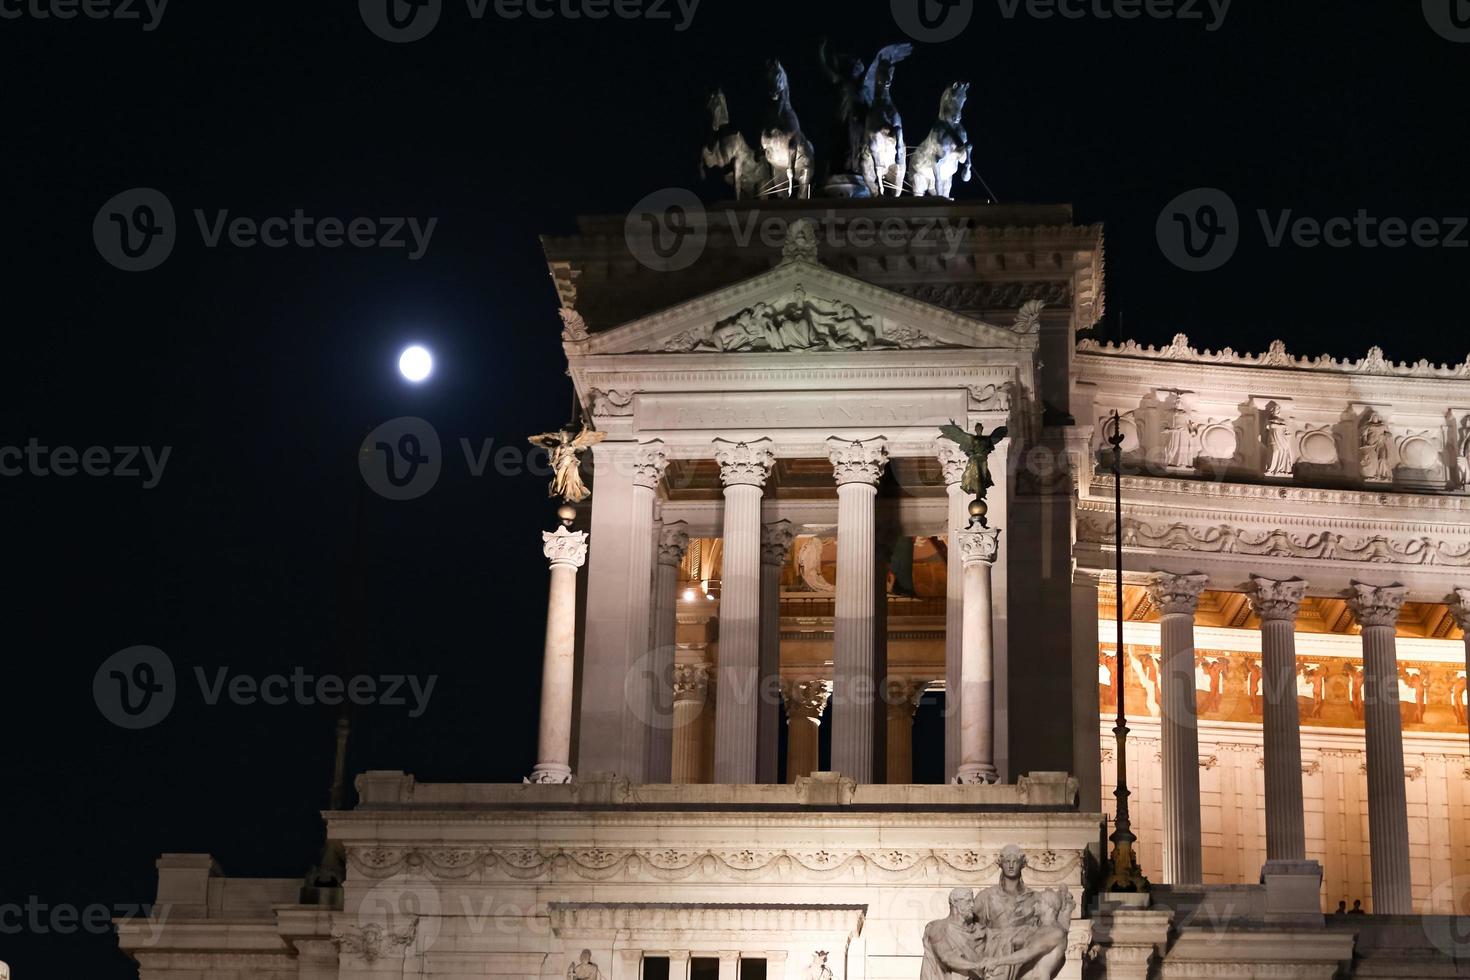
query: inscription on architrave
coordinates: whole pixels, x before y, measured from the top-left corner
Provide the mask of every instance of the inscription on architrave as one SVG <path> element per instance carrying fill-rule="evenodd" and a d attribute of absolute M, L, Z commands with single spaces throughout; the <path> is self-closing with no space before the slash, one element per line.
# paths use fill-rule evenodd
<path fill-rule="evenodd" d="M 634 400 L 637 430 L 740 429 L 775 429 L 808 428 L 824 429 L 865 428 L 876 426 L 932 426 L 967 413 L 967 392 L 963 390 L 944 391 L 780 393 L 772 392 L 716 394 L 662 394 L 640 395 Z"/>

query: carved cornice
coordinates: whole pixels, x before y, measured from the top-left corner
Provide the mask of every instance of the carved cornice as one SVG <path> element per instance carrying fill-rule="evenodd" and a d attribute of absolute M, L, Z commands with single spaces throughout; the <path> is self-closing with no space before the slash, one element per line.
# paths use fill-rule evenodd
<path fill-rule="evenodd" d="M 1243 502 L 1270 500 L 1276 505 L 1284 504 L 1316 509 L 1326 506 L 1450 511 L 1457 517 L 1470 511 L 1470 497 L 1418 494 L 1366 489 L 1333 489 L 1257 484 L 1221 483 L 1181 478 L 1124 476 L 1122 483 L 1125 493 L 1163 494 L 1204 497 Z M 1112 508 L 1113 482 L 1111 474 L 1104 469 L 1096 469 L 1091 482 L 1091 494 L 1097 504 Z"/>
<path fill-rule="evenodd" d="M 1389 362 L 1380 347 L 1372 347 L 1367 356 L 1356 361 L 1342 360 L 1326 355 L 1314 358 L 1296 357 L 1289 354 L 1283 341 L 1274 341 L 1267 352 L 1259 355 L 1241 354 L 1228 347 L 1218 352 L 1208 350 L 1200 351 L 1191 346 L 1187 335 L 1180 333 L 1165 347 L 1143 346 L 1131 340 L 1119 345 L 1087 339 L 1079 341 L 1077 349 L 1081 352 L 1101 355 L 1254 367 L 1285 368 L 1344 374 L 1396 377 L 1470 379 L 1470 358 L 1458 365 L 1434 365 L 1425 359 L 1414 364 Z"/>
<path fill-rule="evenodd" d="M 720 465 L 722 482 L 726 487 L 741 485 L 763 487 L 775 463 L 775 456 L 770 447 L 773 443 L 770 439 L 763 439 L 753 443 L 740 442 L 736 443 L 717 438 L 714 443 L 716 449 L 715 458 Z"/>
<path fill-rule="evenodd" d="M 922 881 L 938 877 L 968 884 L 989 883 L 997 874 L 1000 849 L 862 848 L 813 846 L 800 848 L 654 846 L 650 847 L 564 847 L 545 845 L 537 847 L 348 847 L 349 862 L 354 871 L 370 879 L 386 879 L 408 868 L 435 880 L 528 881 L 568 880 L 666 882 L 691 880 L 736 883 L 769 880 L 818 882 L 855 879 L 885 882 Z M 1028 883 L 1051 886 L 1080 884 L 1083 857 L 1079 851 L 1027 850 Z"/>
<path fill-rule="evenodd" d="M 1208 576 L 1199 573 L 1179 575 L 1157 570 L 1149 587 L 1150 597 L 1163 615 L 1185 615 L 1193 617 L 1197 610 L 1200 596 L 1208 584 Z"/>
<path fill-rule="evenodd" d="M 848 441 L 834 437 L 828 440 L 829 457 L 834 469 L 835 480 L 838 486 L 856 483 L 876 486 L 882 476 L 888 461 L 887 440 L 882 437 L 861 441 Z"/>
<path fill-rule="evenodd" d="M 662 441 L 657 440 L 640 444 L 633 461 L 633 481 L 635 486 L 647 489 L 656 489 L 669 465 L 668 456 Z"/>
<path fill-rule="evenodd" d="M 733 904 L 578 903 L 552 902 L 547 905 L 551 926 L 557 936 L 585 937 L 591 934 L 632 930 L 642 934 L 653 932 L 707 933 L 749 931 L 792 933 L 831 933 L 856 935 L 861 932 L 866 905 Z"/>
<path fill-rule="evenodd" d="M 585 564 L 588 548 L 588 533 L 579 531 L 574 533 L 565 527 L 560 527 L 554 532 L 543 532 L 543 551 L 552 566 L 563 565 L 580 568 Z"/>
<path fill-rule="evenodd" d="M 1263 621 L 1283 621 L 1293 623 L 1297 620 L 1308 583 L 1300 578 L 1285 580 L 1275 580 L 1252 574 L 1251 579 L 1253 589 L 1248 593 L 1253 611 Z"/>
<path fill-rule="evenodd" d="M 1347 605 L 1361 627 L 1396 627 L 1408 590 L 1401 585 L 1376 586 L 1354 581 L 1347 595 Z"/>

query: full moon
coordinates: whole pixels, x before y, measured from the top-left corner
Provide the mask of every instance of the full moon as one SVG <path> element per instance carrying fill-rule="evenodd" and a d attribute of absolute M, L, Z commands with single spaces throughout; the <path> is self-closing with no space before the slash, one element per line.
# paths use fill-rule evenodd
<path fill-rule="evenodd" d="M 433 358 L 429 351 L 423 347 L 415 345 L 404 350 L 400 357 L 399 368 L 402 375 L 410 382 L 418 383 L 427 379 L 433 370 Z"/>

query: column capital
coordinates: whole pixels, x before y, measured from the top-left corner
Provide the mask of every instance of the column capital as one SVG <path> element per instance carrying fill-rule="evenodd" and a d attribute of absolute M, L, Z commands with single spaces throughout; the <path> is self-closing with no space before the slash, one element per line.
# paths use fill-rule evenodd
<path fill-rule="evenodd" d="M 1166 572 L 1155 571 L 1149 586 L 1151 598 L 1163 615 L 1187 615 L 1192 617 L 1196 613 L 1200 596 L 1208 584 L 1208 576 L 1201 573 L 1178 575 Z"/>
<path fill-rule="evenodd" d="M 1360 627 L 1396 627 L 1402 607 L 1407 595 L 1407 588 L 1398 583 L 1386 586 L 1375 586 L 1354 580 L 1347 594 L 1347 604 Z"/>
<path fill-rule="evenodd" d="M 710 665 L 705 663 L 675 664 L 673 676 L 674 701 L 704 701 L 708 693 Z"/>
<path fill-rule="evenodd" d="M 1251 589 L 1248 593 L 1253 611 L 1263 621 L 1283 621 L 1295 623 L 1309 583 L 1299 578 L 1284 580 L 1275 580 L 1256 575 L 1251 575 Z"/>
<path fill-rule="evenodd" d="M 998 556 L 1000 529 L 991 529 L 978 531 L 961 531 L 957 533 L 958 542 L 962 563 L 968 565 L 979 562 L 994 563 Z"/>
<path fill-rule="evenodd" d="M 1450 613 L 1455 618 L 1457 623 L 1464 632 L 1470 635 L 1470 589 L 1457 588 L 1447 599 Z"/>
<path fill-rule="evenodd" d="M 898 677 L 890 677 L 886 685 L 885 698 L 889 711 L 896 712 L 905 707 L 911 715 L 916 711 L 923 695 L 933 681 L 929 679 L 921 679 Z"/>
<path fill-rule="evenodd" d="M 762 525 L 761 550 L 763 565 L 784 566 L 795 537 L 792 523 L 787 519 Z"/>
<path fill-rule="evenodd" d="M 772 440 L 765 438 L 751 443 L 714 439 L 715 457 L 721 469 L 721 478 L 724 486 L 748 485 L 763 488 L 775 462 L 775 455 L 771 448 Z"/>
<path fill-rule="evenodd" d="M 781 688 L 789 718 L 819 719 L 825 710 L 832 693 L 832 681 L 814 679 L 798 681 L 782 681 Z"/>
<path fill-rule="evenodd" d="M 662 440 L 655 440 L 640 444 L 635 452 L 633 460 L 633 481 L 635 486 L 647 489 L 656 489 L 670 463 Z"/>
<path fill-rule="evenodd" d="M 579 569 L 585 564 L 588 548 L 588 534 L 582 531 L 572 532 L 565 527 L 560 527 L 554 532 L 543 532 L 543 551 L 552 566 L 564 565 Z"/>
<path fill-rule="evenodd" d="M 689 536 L 685 530 L 687 526 L 686 522 L 682 521 L 665 525 L 660 529 L 657 553 L 657 562 L 662 565 L 679 566 L 682 562 L 689 546 Z"/>
<path fill-rule="evenodd" d="M 837 485 L 857 484 L 878 485 L 889 459 L 886 438 L 880 436 L 866 441 L 851 441 L 833 437 L 828 439 L 829 457 L 834 469 L 834 474 Z"/>
<path fill-rule="evenodd" d="M 960 445 L 946 438 L 939 438 L 934 444 L 934 450 L 943 471 L 946 487 L 959 486 L 969 461 L 968 456 Z"/>

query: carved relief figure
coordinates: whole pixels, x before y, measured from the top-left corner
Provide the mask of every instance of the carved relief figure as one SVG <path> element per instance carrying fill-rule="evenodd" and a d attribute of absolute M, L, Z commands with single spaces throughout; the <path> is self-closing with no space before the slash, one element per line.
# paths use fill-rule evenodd
<path fill-rule="evenodd" d="M 827 964 L 828 952 L 819 950 L 813 953 L 812 961 L 806 969 L 803 980 L 832 980 L 833 974 Z"/>
<path fill-rule="evenodd" d="M 1457 466 L 1459 477 L 1459 487 L 1464 488 L 1470 488 L 1470 413 L 1461 418 L 1457 442 Z"/>
<path fill-rule="evenodd" d="M 953 183 L 957 172 L 963 181 L 969 182 L 973 175 L 972 158 L 973 150 L 961 118 L 969 91 L 969 84 L 956 82 L 942 96 L 938 120 L 927 137 L 916 150 L 911 162 L 913 194 L 917 196 L 935 195 L 945 198 L 952 198 Z"/>
<path fill-rule="evenodd" d="M 1450 700 L 1456 723 L 1463 726 L 1467 723 L 1467 685 L 1467 673 L 1462 671 L 1457 673 L 1451 687 Z"/>
<path fill-rule="evenodd" d="M 862 313 L 849 303 L 808 296 L 798 285 L 791 301 L 779 309 L 766 302 L 758 303 L 708 327 L 687 331 L 669 341 L 663 349 L 669 352 L 694 353 L 700 352 L 842 351 L 919 346 L 933 341 L 917 331 L 911 337 L 888 337 L 881 335 L 877 319 Z"/>
<path fill-rule="evenodd" d="M 1379 482 L 1392 480 L 1392 469 L 1390 461 L 1390 451 L 1392 443 L 1392 433 L 1378 412 L 1370 410 L 1365 416 L 1360 427 L 1359 436 L 1360 445 L 1359 456 L 1361 470 L 1364 480 Z"/>
<path fill-rule="evenodd" d="M 601 442 L 607 437 L 605 433 L 593 431 L 585 427 L 576 435 L 566 430 L 534 436 L 529 440 L 533 445 L 549 450 L 554 477 L 548 492 L 549 497 L 559 497 L 568 503 L 580 503 L 592 495 L 581 479 L 579 470 L 582 453 L 591 446 Z"/>
<path fill-rule="evenodd" d="M 1166 467 L 1182 469 L 1193 469 L 1195 464 L 1194 437 L 1200 427 L 1191 421 L 1190 415 L 1177 395 L 1163 422 L 1163 441 Z"/>
<path fill-rule="evenodd" d="M 568 967 L 567 974 L 568 980 L 601 980 L 601 973 L 597 965 L 592 962 L 590 950 L 584 949 L 581 953 L 579 959 Z"/>
<path fill-rule="evenodd" d="M 1286 421 L 1277 402 L 1271 400 L 1261 412 L 1262 436 L 1264 445 L 1268 455 L 1266 474 L 1273 476 L 1291 476 L 1294 462 Z"/>

